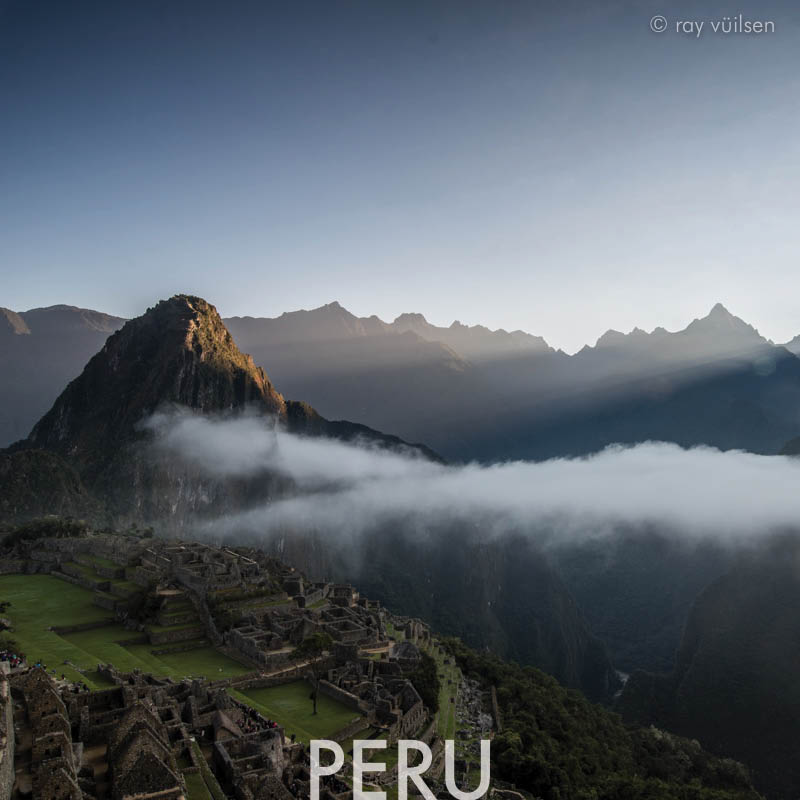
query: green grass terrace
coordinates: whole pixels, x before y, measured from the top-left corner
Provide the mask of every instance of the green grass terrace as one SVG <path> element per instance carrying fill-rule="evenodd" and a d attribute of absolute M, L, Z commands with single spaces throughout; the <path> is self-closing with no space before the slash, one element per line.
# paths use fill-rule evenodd
<path fill-rule="evenodd" d="M 0 575 L 0 599 L 12 603 L 6 613 L 14 628 L 4 635 L 15 641 L 30 663 L 40 661 L 56 671 L 58 678 L 63 673 L 69 680 L 85 682 L 92 689 L 107 688 L 95 669 L 99 663 L 110 663 L 123 672 L 137 668 L 158 676 L 180 679 L 191 676 L 215 679 L 233 677 L 247 673 L 250 669 L 213 648 L 210 644 L 196 649 L 155 655 L 152 651 L 170 648 L 146 643 L 130 643 L 144 636 L 128 630 L 114 621 L 112 613 L 93 604 L 93 592 L 49 575 Z M 78 632 L 58 634 L 50 628 L 106 622 L 98 627 Z M 70 661 L 75 667 L 66 665 L 63 661 Z"/>
<path fill-rule="evenodd" d="M 359 718 L 359 713 L 326 695 L 320 694 L 317 705 L 318 713 L 314 716 L 311 696 L 311 687 L 306 681 L 299 680 L 273 687 L 240 691 L 232 690 L 230 694 L 258 711 L 265 717 L 273 720 L 284 728 L 287 737 L 294 733 L 298 740 L 307 744 L 313 739 L 327 738 Z M 364 734 L 359 734 L 359 738 L 366 738 Z"/>

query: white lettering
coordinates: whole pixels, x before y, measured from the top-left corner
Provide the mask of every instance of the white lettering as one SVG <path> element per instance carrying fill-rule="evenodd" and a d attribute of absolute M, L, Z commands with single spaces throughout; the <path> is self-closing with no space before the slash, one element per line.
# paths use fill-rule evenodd
<path fill-rule="evenodd" d="M 319 800 L 319 778 L 322 776 L 332 775 L 339 771 L 344 763 L 344 753 L 341 747 L 337 742 L 321 739 L 321 740 L 311 740 L 310 767 L 310 800 Z M 322 766 L 320 763 L 320 749 L 324 748 L 334 753 L 334 762 L 329 766 Z"/>
<path fill-rule="evenodd" d="M 409 740 L 401 740 L 397 743 L 399 747 L 398 756 L 398 800 L 408 800 L 408 779 L 410 778 L 424 798 L 428 800 L 435 800 L 435 796 L 425 783 L 421 776 L 430 768 L 432 761 L 432 753 L 428 745 L 421 741 Z M 413 768 L 408 765 L 410 750 L 415 750 L 422 753 L 422 762 Z"/>
<path fill-rule="evenodd" d="M 385 749 L 387 745 L 386 739 L 378 739 L 374 740 L 353 740 L 353 794 L 354 800 L 386 800 L 386 792 L 380 791 L 363 792 L 363 772 L 383 772 L 387 769 L 385 762 L 363 762 L 363 751 L 367 749 Z"/>

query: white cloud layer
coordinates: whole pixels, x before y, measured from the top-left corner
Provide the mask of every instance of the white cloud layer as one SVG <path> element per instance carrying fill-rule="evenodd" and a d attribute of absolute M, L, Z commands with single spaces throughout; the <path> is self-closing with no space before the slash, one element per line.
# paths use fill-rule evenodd
<path fill-rule="evenodd" d="M 800 459 L 721 451 L 705 447 L 683 449 L 674 444 L 650 442 L 630 447 L 612 447 L 591 457 L 491 465 L 446 466 L 429 462 L 410 452 L 394 453 L 368 445 L 297 436 L 265 424 L 263 418 L 212 419 L 192 415 L 156 416 L 147 425 L 156 432 L 157 447 L 218 478 L 251 476 L 274 471 L 292 479 L 298 486 L 297 495 L 252 509 L 223 522 L 223 529 L 258 531 L 292 528 L 358 533 L 391 520 L 405 519 L 417 525 L 437 524 L 451 520 L 465 520 L 496 528 L 523 529 L 553 524 L 574 534 L 620 525 L 656 525 L 700 536 L 710 535 L 738 539 L 755 537 L 783 528 L 800 526 Z"/>

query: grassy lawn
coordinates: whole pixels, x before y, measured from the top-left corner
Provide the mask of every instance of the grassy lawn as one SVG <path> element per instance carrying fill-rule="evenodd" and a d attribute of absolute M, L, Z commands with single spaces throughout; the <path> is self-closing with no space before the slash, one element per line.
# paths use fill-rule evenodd
<path fill-rule="evenodd" d="M 70 567 L 81 574 L 81 575 L 88 580 L 100 582 L 105 582 L 109 580 L 98 575 L 93 568 L 76 562 L 66 562 Z"/>
<path fill-rule="evenodd" d="M 203 778 L 202 773 L 184 773 L 183 777 L 185 781 L 188 795 L 188 800 L 213 800 L 212 796 Z"/>
<path fill-rule="evenodd" d="M 365 760 L 374 763 L 378 762 L 386 764 L 386 771 L 393 769 L 398 764 L 398 745 L 387 746 L 386 749 L 365 750 Z M 387 738 L 387 734 L 381 734 L 375 738 L 382 741 Z M 368 736 L 359 734 L 359 738 L 368 738 Z"/>
<path fill-rule="evenodd" d="M 92 555 L 83 555 L 82 558 L 98 566 L 114 569 L 122 569 L 122 567 L 108 558 Z"/>
<path fill-rule="evenodd" d="M 198 621 L 173 625 L 168 625 L 150 624 L 146 625 L 146 629 L 154 633 L 161 633 L 171 631 L 179 631 L 196 628 L 202 624 Z"/>
<path fill-rule="evenodd" d="M 120 589 L 128 595 L 144 591 L 141 586 L 132 581 L 125 579 L 109 579 L 109 584 Z"/>
<path fill-rule="evenodd" d="M 442 739 L 455 739 L 456 723 L 456 703 L 451 701 L 456 695 L 462 677 L 460 669 L 455 664 L 445 665 L 445 658 L 438 646 L 429 646 L 426 651 L 436 660 L 440 680 L 439 705 L 439 715 L 437 732 Z M 448 685 L 448 678 L 453 682 Z"/>
<path fill-rule="evenodd" d="M 92 592 L 48 575 L 0 575 L 0 599 L 12 602 L 7 614 L 15 629 L 7 633 L 32 662 L 40 659 L 59 674 L 63 672 L 70 680 L 83 680 L 92 688 L 106 688 L 96 672 L 97 663 L 111 663 L 123 672 L 138 668 L 156 675 L 179 679 L 188 676 L 206 676 L 214 679 L 246 673 L 249 669 L 210 647 L 160 656 L 153 656 L 151 645 L 122 646 L 115 642 L 134 638 L 138 635 L 117 624 L 111 624 L 91 630 L 61 636 L 49 630 L 51 626 L 75 625 L 109 619 L 109 612 L 92 604 Z M 62 663 L 67 659 L 87 672 L 82 674 Z"/>
<path fill-rule="evenodd" d="M 397 641 L 403 641 L 405 638 L 405 634 L 404 630 L 396 628 L 394 626 L 392 623 L 387 621 L 385 624 L 385 628 L 387 635 L 393 638 Z"/>
<path fill-rule="evenodd" d="M 313 716 L 313 706 L 310 698 L 311 688 L 309 684 L 302 680 L 274 687 L 230 692 L 238 699 L 254 708 L 267 718 L 275 721 L 284 727 L 287 737 L 294 733 L 298 740 L 307 744 L 311 739 L 327 738 L 359 717 L 359 713 L 332 699 L 321 694 L 318 701 L 318 714 Z M 367 732 L 363 732 L 358 738 L 363 738 Z"/>

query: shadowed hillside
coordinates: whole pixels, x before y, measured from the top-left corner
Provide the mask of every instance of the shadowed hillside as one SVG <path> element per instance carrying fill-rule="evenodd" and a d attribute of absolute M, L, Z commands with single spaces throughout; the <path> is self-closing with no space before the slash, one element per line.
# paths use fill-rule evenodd
<path fill-rule="evenodd" d="M 800 770 L 796 755 L 800 746 L 800 686 L 797 681 L 796 666 L 800 661 L 797 610 L 800 606 L 800 540 L 795 536 L 780 537 L 760 551 L 743 555 L 729 572 L 712 583 L 699 597 L 692 608 L 671 675 L 632 674 L 621 698 L 620 708 L 626 719 L 640 723 L 652 723 L 696 739 L 712 752 L 727 754 L 752 766 L 755 783 L 771 798 L 794 799 L 800 790 Z"/>

